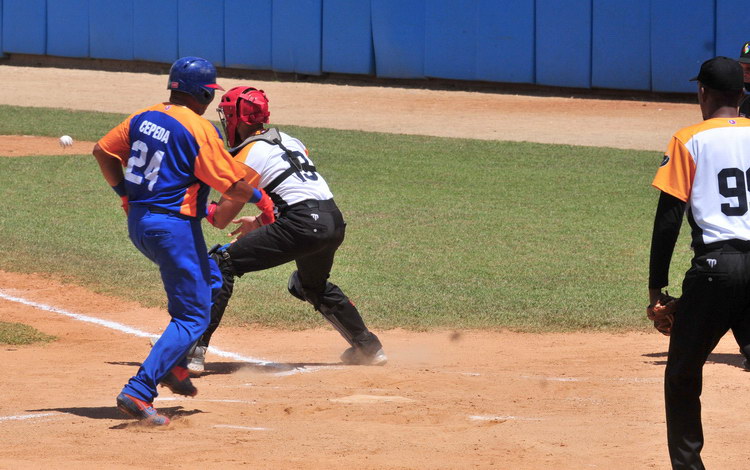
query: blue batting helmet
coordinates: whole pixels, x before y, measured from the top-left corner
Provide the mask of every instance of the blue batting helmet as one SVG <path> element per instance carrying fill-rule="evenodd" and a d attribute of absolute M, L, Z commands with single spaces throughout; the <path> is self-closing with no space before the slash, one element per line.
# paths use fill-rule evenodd
<path fill-rule="evenodd" d="M 186 93 L 192 96 L 201 104 L 208 104 L 213 100 L 216 89 L 225 90 L 216 83 L 216 68 L 208 61 L 200 57 L 187 56 L 179 59 L 172 64 L 169 75 L 168 89 Z"/>

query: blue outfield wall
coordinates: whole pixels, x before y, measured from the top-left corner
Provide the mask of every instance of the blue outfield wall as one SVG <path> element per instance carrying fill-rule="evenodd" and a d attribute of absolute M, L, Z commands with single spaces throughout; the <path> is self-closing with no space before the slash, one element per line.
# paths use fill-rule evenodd
<path fill-rule="evenodd" d="M 42 55 L 46 55 L 46 31 L 47 25 L 46 0 L 3 0 L 2 44 L 4 53 L 18 53 Z"/>
<path fill-rule="evenodd" d="M 651 33 L 652 90 L 658 92 L 695 92 L 696 84 L 688 80 L 697 74 L 702 62 L 715 55 L 715 37 L 714 30 L 715 18 L 713 1 L 697 0 L 660 0 L 652 2 Z"/>
<path fill-rule="evenodd" d="M 425 40 L 425 2 L 430 0 L 371 0 L 372 26 L 373 41 L 375 54 L 375 68 L 377 76 L 389 78 L 424 78 Z"/>
<path fill-rule="evenodd" d="M 370 75 L 375 75 L 375 65 L 371 15 L 371 0 L 324 0 L 323 4 L 322 31 L 322 72 Z"/>
<path fill-rule="evenodd" d="M 89 42 L 89 0 L 57 0 L 47 3 L 47 33 L 46 54 L 56 56 L 77 57 L 81 58 L 90 56 Z"/>
<path fill-rule="evenodd" d="M 747 0 L 716 0 L 717 4 L 716 13 L 716 55 L 721 55 L 735 58 L 739 56 L 742 46 L 745 42 L 750 42 L 750 11 Z"/>
<path fill-rule="evenodd" d="M 91 0 L 89 7 L 89 16 L 90 57 L 95 58 L 125 60 L 134 60 L 133 45 L 134 5 L 133 1 L 107 0 Z M 48 0 L 52 2 L 57 0 Z"/>
<path fill-rule="evenodd" d="M 535 83 L 535 49 L 534 0 L 520 0 L 512 2 L 498 2 L 494 0 L 428 0 L 425 6 L 425 32 L 424 73 L 426 77 L 504 82 Z"/>
<path fill-rule="evenodd" d="M 195 56 L 204 58 L 210 61 L 216 66 L 224 66 L 224 16 L 223 1 L 211 0 L 178 0 L 178 57 Z"/>
<path fill-rule="evenodd" d="M 473 0 L 427 0 L 425 7 L 425 35 L 424 58 L 424 76 L 466 80 L 476 80 L 478 33 L 476 26 L 479 22 L 480 11 L 477 2 Z"/>
<path fill-rule="evenodd" d="M 133 0 L 134 8 L 133 39 L 133 51 L 134 59 L 157 62 L 172 63 L 178 58 L 178 0 Z"/>
<path fill-rule="evenodd" d="M 323 0 L 297 0 L 293 1 L 276 1 L 272 3 L 271 29 L 272 33 L 272 66 L 274 71 L 315 75 L 320 75 L 322 71 L 322 8 Z"/>
<path fill-rule="evenodd" d="M 589 88 L 591 84 L 592 4 L 591 0 L 536 0 L 536 37 L 535 41 L 536 61 L 536 83 L 543 85 L 584 88 Z"/>
<path fill-rule="evenodd" d="M 225 0 L 224 11 L 224 58 L 226 67 L 261 70 L 272 70 L 271 30 L 272 0 Z"/>
<path fill-rule="evenodd" d="M 651 90 L 650 23 L 650 6 L 648 2 L 622 2 L 622 0 L 596 0 L 593 5 L 592 32 L 592 74 L 591 87 L 602 88 L 640 90 Z"/>
<path fill-rule="evenodd" d="M 701 63 L 714 55 L 738 56 L 743 43 L 750 40 L 750 11 L 745 0 L 644 0 L 636 2 L 607 0 L 0 0 L 0 53 L 147 61 L 169 64 L 183 55 L 203 56 L 220 67 L 315 75 L 341 73 L 399 79 L 448 79 L 505 83 L 525 83 L 559 87 L 615 89 L 663 92 L 693 92 L 695 85 L 687 80 L 696 74 Z"/>
<path fill-rule="evenodd" d="M 476 20 L 476 54 L 477 58 L 475 80 L 516 83 L 535 83 L 535 0 L 517 0 L 506 2 L 499 2 L 495 0 L 480 0 Z"/>

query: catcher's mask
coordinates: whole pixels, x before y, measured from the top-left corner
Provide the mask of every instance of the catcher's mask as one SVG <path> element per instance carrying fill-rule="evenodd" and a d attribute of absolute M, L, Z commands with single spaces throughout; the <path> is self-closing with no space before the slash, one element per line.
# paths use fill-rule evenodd
<path fill-rule="evenodd" d="M 249 86 L 239 86 L 231 89 L 224 94 L 221 98 L 219 106 L 217 109 L 229 146 L 233 147 L 240 143 L 240 139 L 237 133 L 237 123 L 241 121 L 249 125 L 268 123 L 270 114 L 268 107 L 268 99 L 263 91 Z"/>
<path fill-rule="evenodd" d="M 181 58 L 174 62 L 170 69 L 168 85 L 168 89 L 181 92 L 186 93 L 194 97 L 200 104 L 205 105 L 209 104 L 214 98 L 215 90 L 218 89 L 223 91 L 224 89 L 216 83 L 216 69 L 213 64 L 206 60 L 198 57 L 189 56 Z"/>

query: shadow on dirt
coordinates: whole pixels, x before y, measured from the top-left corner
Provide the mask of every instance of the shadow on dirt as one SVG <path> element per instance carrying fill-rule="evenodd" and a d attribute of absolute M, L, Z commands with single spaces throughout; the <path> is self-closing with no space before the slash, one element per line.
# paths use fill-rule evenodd
<path fill-rule="evenodd" d="M 27 410 L 30 412 L 57 412 L 92 419 L 123 420 L 131 421 L 133 418 L 127 416 L 118 410 L 114 403 L 113 406 L 89 407 L 48 408 L 48 409 Z M 194 409 L 192 410 L 186 410 L 181 406 L 173 407 L 159 407 L 159 412 L 171 418 L 187 416 L 204 412 L 201 410 Z"/>
<path fill-rule="evenodd" d="M 327 367 L 332 367 L 341 366 L 343 363 L 258 363 L 236 362 L 219 362 L 215 363 L 206 363 L 204 371 L 202 375 L 225 374 L 231 374 L 239 372 L 249 372 L 267 374 L 273 374 L 286 373 L 296 371 L 303 371 L 308 368 Z"/>
<path fill-rule="evenodd" d="M 706 362 L 708 364 L 724 364 L 747 370 L 743 365 L 744 357 L 740 354 L 718 353 L 711 353 Z M 663 352 L 643 354 L 642 357 L 653 358 L 663 358 L 663 360 L 659 360 L 649 361 L 651 364 L 665 366 L 667 362 L 666 360 L 668 353 L 665 351 Z"/>
<path fill-rule="evenodd" d="M 303 371 L 309 368 L 336 367 L 344 366 L 342 362 L 330 363 L 280 363 L 270 362 L 260 363 L 238 362 L 213 362 L 205 364 L 205 369 L 201 376 L 214 375 L 223 375 L 236 373 L 241 371 L 246 372 L 269 374 L 280 374 L 298 371 Z M 108 361 L 107 364 L 134 367 L 140 367 L 141 363 L 137 362 L 121 361 Z"/>

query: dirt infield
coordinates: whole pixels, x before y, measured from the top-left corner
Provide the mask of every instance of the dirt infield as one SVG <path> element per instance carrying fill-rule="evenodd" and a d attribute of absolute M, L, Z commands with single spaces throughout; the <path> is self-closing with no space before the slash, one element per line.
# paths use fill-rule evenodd
<path fill-rule="evenodd" d="M 666 469 L 661 395 L 666 339 L 656 333 L 606 334 L 532 334 L 442 331 L 421 334 L 397 330 L 380 332 L 391 360 L 386 367 L 348 367 L 337 362 L 345 342 L 331 329 L 294 332 L 224 328 L 216 332 L 214 345 L 222 350 L 258 359 L 242 361 L 209 355 L 206 375 L 195 381 L 201 393 L 194 399 L 181 398 L 164 389 L 155 405 L 175 419 L 169 429 L 148 429 L 122 417 L 114 407 L 114 397 L 148 351 L 148 339 L 70 317 L 78 314 L 116 322 L 156 334 L 166 325 L 167 313 L 93 294 L 80 286 L 61 285 L 45 277 L 0 273 L 0 319 L 27 323 L 60 339 L 52 344 L 0 348 L 4 380 L 0 405 L 0 468 L 92 468 L 435 469 L 489 468 L 508 469 Z M 748 381 L 731 338 L 726 337 L 706 366 L 705 420 L 708 445 L 705 452 L 709 468 L 738 469 L 749 467 L 743 436 Z"/>
<path fill-rule="evenodd" d="M 114 407 L 115 396 L 148 352 L 148 339 L 117 324 L 157 335 L 167 323 L 167 312 L 94 294 L 83 286 L 65 285 L 44 275 L 24 275 L 0 272 L 0 319 L 25 323 L 60 339 L 45 345 L 0 347 L 3 376 L 0 405 L 0 468 L 100 469 L 105 468 L 420 469 L 667 469 L 662 393 L 662 377 L 668 340 L 655 332 L 619 334 L 588 333 L 531 335 L 506 332 L 442 331 L 423 333 L 395 330 L 379 332 L 391 360 L 386 367 L 347 367 L 337 361 L 345 342 L 331 329 L 292 332 L 258 329 L 221 328 L 213 344 L 228 354 L 209 354 L 207 375 L 195 381 L 201 393 L 194 399 L 178 397 L 163 389 L 155 405 L 175 419 L 168 429 L 145 428 L 123 418 Z M 645 102 L 526 97 L 509 95 L 269 82 L 255 84 L 270 93 L 274 122 L 326 127 L 635 148 L 659 151 L 675 129 L 701 119 L 696 105 Z M 165 98 L 164 77 L 154 75 L 0 66 L 0 77 L 14 86 L 0 90 L 0 103 L 128 112 Z M 704 415 L 707 467 L 728 470 L 750 468 L 750 456 L 745 448 L 748 378 L 731 337 L 725 337 L 705 367 Z M 53 151 L 87 153 L 88 142 L 63 151 L 54 139 L 36 139 L 43 155 Z M 15 143 L 0 138 L 0 155 L 12 155 Z"/>
<path fill-rule="evenodd" d="M 57 138 L 33 136 L 0 135 L 0 157 L 17 157 L 37 155 L 69 155 L 88 154 L 94 146 L 94 142 L 81 141 L 75 140 L 72 146 L 65 147 L 61 147 Z"/>
<path fill-rule="evenodd" d="M 677 129 L 701 119 L 697 105 L 659 102 L 529 96 L 484 92 L 454 91 L 438 91 L 377 86 L 332 86 L 316 83 L 298 83 L 223 79 L 217 81 L 226 89 L 240 85 L 251 85 L 266 91 L 270 101 L 272 122 L 279 124 L 453 137 L 569 144 L 663 151 L 670 136 Z M 128 113 L 164 100 L 168 95 L 165 76 L 154 74 L 20 67 L 0 64 L 0 79 L 14 86 L 0 87 L 0 104 L 64 108 Z M 205 117 L 218 119 L 212 106 Z"/>

